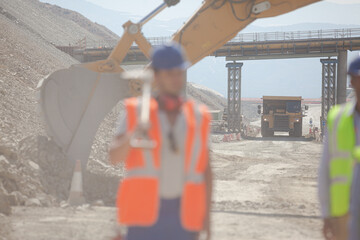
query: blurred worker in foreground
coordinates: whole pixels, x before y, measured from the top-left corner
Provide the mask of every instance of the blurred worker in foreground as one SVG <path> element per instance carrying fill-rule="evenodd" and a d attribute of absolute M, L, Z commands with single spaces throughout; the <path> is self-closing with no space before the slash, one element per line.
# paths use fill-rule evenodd
<path fill-rule="evenodd" d="M 353 167 L 356 160 L 355 150 L 355 146 L 360 144 L 360 57 L 350 64 L 348 73 L 351 77 L 351 84 L 356 93 L 356 100 L 335 106 L 329 111 L 327 121 L 327 132 L 324 143 L 324 149 L 319 171 L 319 195 L 322 215 L 324 220 L 323 231 L 325 239 L 338 240 L 349 240 L 349 215 Z M 352 239 L 360 240 L 359 235 Z M 359 230 L 359 222 L 357 222 L 357 230 Z M 360 205 L 354 207 L 359 210 Z M 353 210 L 351 210 L 350 215 L 353 215 Z M 359 192 L 359 188 L 354 192 Z"/>
<path fill-rule="evenodd" d="M 353 134 L 348 136 L 349 140 L 353 144 L 354 148 L 353 153 L 353 157 L 355 162 L 354 167 L 353 177 L 351 189 L 350 214 L 350 225 L 349 240 L 360 240 L 360 57 L 350 64 L 349 73 L 351 77 L 351 84 L 355 91 L 357 102 L 355 109 L 353 111 L 353 121 L 354 125 L 349 126 L 353 132 Z"/>
<path fill-rule="evenodd" d="M 209 153 L 208 142 L 210 117 L 205 107 L 183 97 L 183 90 L 185 86 L 185 73 L 187 66 L 182 48 L 176 42 L 154 49 L 151 66 L 154 72 L 154 80 L 159 93 L 150 101 L 150 128 L 138 125 L 140 103 L 139 99 L 133 98 L 125 100 L 126 110 L 126 116 L 120 124 L 118 131 L 110 150 L 110 160 L 114 165 L 124 160 L 126 167 L 126 174 L 119 188 L 117 203 L 119 223 L 126 226 L 128 230 L 126 240 L 194 240 L 198 238 L 200 231 L 205 230 L 208 239 L 210 239 L 210 209 L 212 189 L 212 177 L 209 162 Z M 146 131 L 151 139 L 156 142 L 156 147 L 152 149 L 138 149 L 131 147 L 130 141 L 136 131 Z"/>

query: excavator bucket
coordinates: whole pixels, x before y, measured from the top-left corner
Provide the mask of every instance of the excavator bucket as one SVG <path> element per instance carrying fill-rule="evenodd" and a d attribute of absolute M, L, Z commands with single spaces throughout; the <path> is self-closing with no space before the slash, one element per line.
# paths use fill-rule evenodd
<path fill-rule="evenodd" d="M 117 45 L 106 60 L 82 64 L 74 65 L 67 69 L 61 70 L 55 72 L 39 83 L 40 94 L 39 98 L 40 110 L 42 116 L 46 127 L 47 133 L 64 152 L 71 161 L 81 160 L 83 165 L 86 165 L 95 135 L 100 124 L 113 107 L 121 100 L 128 97 L 139 95 L 142 87 L 142 83 L 141 79 L 131 79 L 122 74 L 123 70 L 120 65 L 134 41 L 147 57 L 150 57 L 151 45 L 141 33 L 141 26 L 167 7 L 167 3 L 163 3 L 139 22 L 135 24 L 129 21 L 124 24 L 124 33 Z"/>
<path fill-rule="evenodd" d="M 70 68 L 57 71 L 50 75 L 39 83 L 40 96 L 39 97 L 40 111 L 45 123 L 45 126 L 48 134 L 64 152 L 70 159 L 74 161 L 78 159 L 82 160 L 83 164 L 87 162 L 95 135 L 100 124 L 105 117 L 120 100 L 130 96 L 130 80 L 122 78 L 121 72 L 109 73 L 100 73 L 89 69 L 87 64 L 78 64 L 70 67 Z"/>

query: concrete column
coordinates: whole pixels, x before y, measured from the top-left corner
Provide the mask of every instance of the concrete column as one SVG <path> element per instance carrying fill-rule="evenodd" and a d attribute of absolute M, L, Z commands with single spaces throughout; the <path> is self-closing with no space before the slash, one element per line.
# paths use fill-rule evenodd
<path fill-rule="evenodd" d="M 336 103 L 338 104 L 345 103 L 346 101 L 347 81 L 347 52 L 346 50 L 344 51 L 340 51 L 338 57 L 338 61 L 337 80 L 337 96 Z"/>

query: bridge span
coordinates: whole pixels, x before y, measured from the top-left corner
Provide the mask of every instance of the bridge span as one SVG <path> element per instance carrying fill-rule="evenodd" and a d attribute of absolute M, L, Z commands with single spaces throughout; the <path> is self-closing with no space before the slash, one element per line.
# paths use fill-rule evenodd
<path fill-rule="evenodd" d="M 242 61 L 246 60 L 269 59 L 299 58 L 314 57 L 337 57 L 339 52 L 346 50 L 353 51 L 360 50 L 360 28 L 355 28 L 351 29 L 341 29 L 327 30 L 305 31 L 281 32 L 243 33 L 239 34 L 233 39 L 209 56 L 222 57 L 226 57 L 227 62 L 237 60 Z M 84 42 L 80 42 L 73 46 L 57 46 L 60 48 L 68 48 L 69 53 L 82 62 L 86 62 L 104 59 L 108 57 L 117 41 L 108 41 L 92 42 L 86 41 L 84 45 Z M 148 62 L 148 60 L 136 45 L 133 45 L 123 62 L 124 65 L 141 65 Z M 171 37 L 154 37 L 148 39 L 152 46 L 156 46 L 170 41 Z"/>

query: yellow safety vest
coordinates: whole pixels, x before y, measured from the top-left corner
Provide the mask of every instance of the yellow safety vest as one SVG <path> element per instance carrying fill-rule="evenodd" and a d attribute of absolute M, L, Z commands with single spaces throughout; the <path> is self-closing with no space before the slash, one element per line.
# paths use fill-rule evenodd
<path fill-rule="evenodd" d="M 336 217 L 342 216 L 348 213 L 350 202 L 350 192 L 354 161 L 355 157 L 354 157 L 356 141 L 356 135 L 354 125 L 354 118 L 352 113 L 353 103 L 350 102 L 345 104 L 335 106 L 329 111 L 328 118 L 328 140 L 330 155 L 329 175 L 330 179 L 330 210 L 331 216 Z"/>

